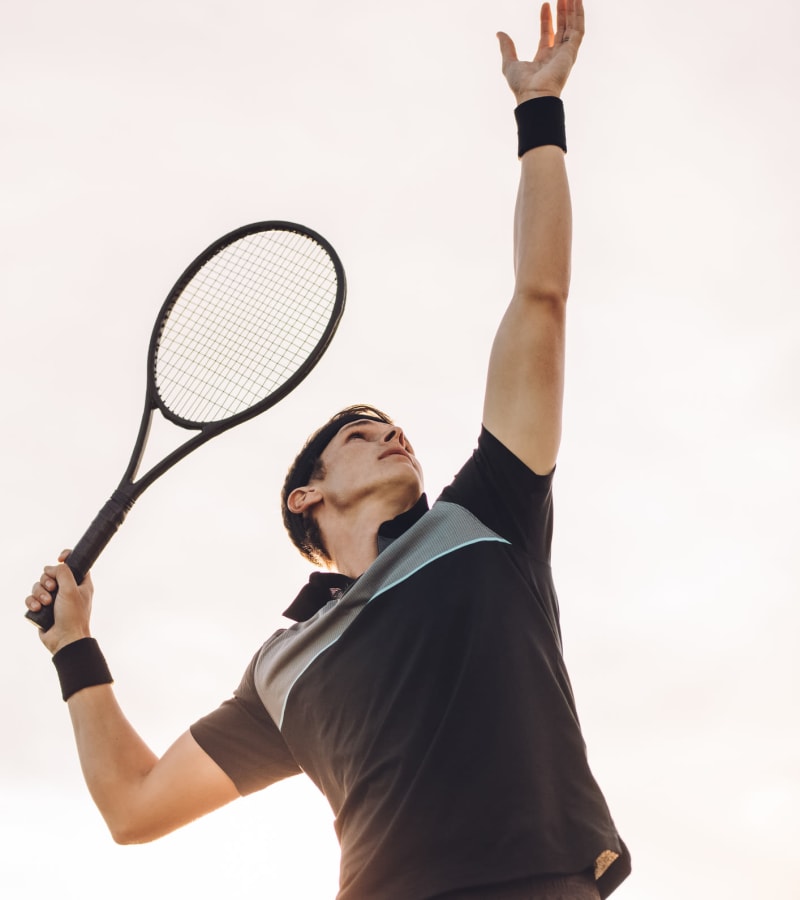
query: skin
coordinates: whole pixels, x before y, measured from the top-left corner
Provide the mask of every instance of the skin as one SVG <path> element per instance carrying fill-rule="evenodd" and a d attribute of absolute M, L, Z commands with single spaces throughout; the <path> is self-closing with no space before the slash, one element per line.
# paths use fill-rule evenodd
<path fill-rule="evenodd" d="M 495 337 L 488 370 L 483 417 L 484 426 L 534 471 L 543 475 L 554 468 L 561 435 L 566 305 L 570 279 L 571 206 L 563 151 L 547 145 L 527 152 L 522 160 L 514 229 L 515 289 Z M 78 691 L 67 701 L 86 783 L 115 840 L 121 843 L 150 841 L 240 796 L 226 774 L 204 753 L 187 730 L 160 759 L 149 749 L 125 718 L 109 685 L 98 685 Z M 324 476 L 293 492 L 288 501 L 294 512 L 309 510 L 317 519 L 337 570 L 356 576 L 377 557 L 377 527 L 412 506 L 422 491 L 422 470 L 401 428 L 380 423 L 357 423 L 342 430 L 323 452 Z M 542 5 L 539 47 L 531 61 L 519 60 L 513 40 L 503 32 L 498 34 L 504 75 L 518 103 L 540 96 L 560 96 L 575 61 L 584 33 L 583 0 L 558 0 L 555 29 L 549 4 Z M 93 586 L 89 575 L 79 587 L 64 562 L 69 551 L 61 553 L 58 565 L 46 565 L 25 602 L 32 611 L 52 602 L 48 591 L 60 588 L 54 626 L 39 638 L 52 654 L 75 640 L 89 636 Z"/>
<path fill-rule="evenodd" d="M 324 475 L 293 491 L 287 499 L 288 508 L 295 513 L 313 513 L 320 527 L 324 543 L 338 571 L 355 578 L 368 567 L 377 555 L 377 532 L 381 524 L 408 509 L 418 500 L 423 490 L 422 469 L 402 429 L 395 425 L 363 420 L 343 427 L 324 450 L 321 457 Z"/>

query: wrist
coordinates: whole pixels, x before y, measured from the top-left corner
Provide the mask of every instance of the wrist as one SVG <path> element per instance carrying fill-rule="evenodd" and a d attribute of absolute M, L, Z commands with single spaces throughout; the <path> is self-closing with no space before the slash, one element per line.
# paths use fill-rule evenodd
<path fill-rule="evenodd" d="M 524 90 L 514 94 L 518 105 L 520 105 L 528 100 L 544 97 L 553 97 L 560 98 L 560 92 L 541 90 Z"/>
<path fill-rule="evenodd" d="M 48 648 L 53 656 L 67 646 L 78 641 L 92 637 L 88 629 L 86 630 L 76 630 L 60 635 L 56 643 Z"/>
<path fill-rule="evenodd" d="M 65 644 L 54 654 L 52 660 L 57 672 L 62 692 L 62 698 L 66 701 L 74 694 L 85 688 L 114 682 L 108 666 L 96 640 L 90 637 L 84 637 Z"/>
<path fill-rule="evenodd" d="M 514 113 L 517 124 L 518 138 L 518 157 L 522 158 L 524 154 L 535 148 L 550 145 L 560 147 L 563 152 L 567 151 L 565 125 L 564 106 L 560 98 L 552 94 L 545 94 L 526 100 L 517 106 Z"/>

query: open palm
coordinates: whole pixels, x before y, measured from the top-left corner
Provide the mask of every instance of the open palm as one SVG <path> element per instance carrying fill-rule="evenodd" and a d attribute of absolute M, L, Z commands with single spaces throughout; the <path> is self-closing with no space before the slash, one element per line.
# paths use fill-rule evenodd
<path fill-rule="evenodd" d="M 576 58 L 584 33 L 584 13 L 582 0 L 558 0 L 556 30 L 554 31 L 550 3 L 543 3 L 540 16 L 541 28 L 539 45 L 532 61 L 519 60 L 513 40 L 504 32 L 498 33 L 503 65 L 503 72 L 511 89 L 519 102 L 539 96 L 560 96 Z"/>

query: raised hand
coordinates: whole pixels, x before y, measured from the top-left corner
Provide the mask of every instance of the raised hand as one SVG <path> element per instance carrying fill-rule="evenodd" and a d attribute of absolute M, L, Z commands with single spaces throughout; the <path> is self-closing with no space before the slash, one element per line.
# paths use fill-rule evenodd
<path fill-rule="evenodd" d="M 519 60 L 513 40 L 504 32 L 498 33 L 502 58 L 502 69 L 510 88 L 514 92 L 518 103 L 540 96 L 560 96 L 573 66 L 584 34 L 584 21 L 583 0 L 557 0 L 557 27 L 554 33 L 550 3 L 544 3 L 541 8 L 540 21 L 541 25 L 539 46 L 532 61 Z"/>

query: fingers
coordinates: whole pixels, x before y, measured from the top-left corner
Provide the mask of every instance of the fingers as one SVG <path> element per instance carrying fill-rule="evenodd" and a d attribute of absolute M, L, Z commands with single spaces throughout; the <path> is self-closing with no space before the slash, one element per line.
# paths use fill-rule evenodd
<path fill-rule="evenodd" d="M 32 611 L 37 612 L 44 606 L 52 604 L 52 597 L 51 593 L 56 587 L 56 580 L 43 573 L 38 581 L 32 586 L 30 595 L 26 599 L 26 606 Z"/>
<path fill-rule="evenodd" d="M 544 3 L 541 8 L 540 15 L 540 36 L 539 49 L 547 49 L 553 46 L 555 39 L 553 28 L 552 13 L 549 3 Z M 565 0 L 559 0 L 558 10 L 559 22 L 561 17 L 561 8 Z"/>
<path fill-rule="evenodd" d="M 583 0 L 558 0 L 557 13 L 557 31 L 555 37 L 555 43 L 564 42 L 582 38 L 584 31 L 584 17 Z"/>
<path fill-rule="evenodd" d="M 557 27 L 554 32 L 552 9 L 549 2 L 543 3 L 540 9 L 540 38 L 538 48 L 538 52 L 551 49 L 557 44 L 582 38 L 584 31 L 584 21 L 583 0 L 557 0 Z M 504 65 L 518 60 L 517 54 L 513 41 L 507 34 L 500 32 L 498 36 Z"/>
<path fill-rule="evenodd" d="M 70 568 L 64 562 L 71 551 L 66 549 L 59 556 L 60 565 L 52 566 L 45 566 L 37 582 L 32 586 L 31 591 L 25 601 L 27 607 L 34 612 L 38 611 L 44 606 L 50 605 L 53 601 L 52 593 L 59 589 L 69 591 L 77 586 L 74 576 Z"/>

